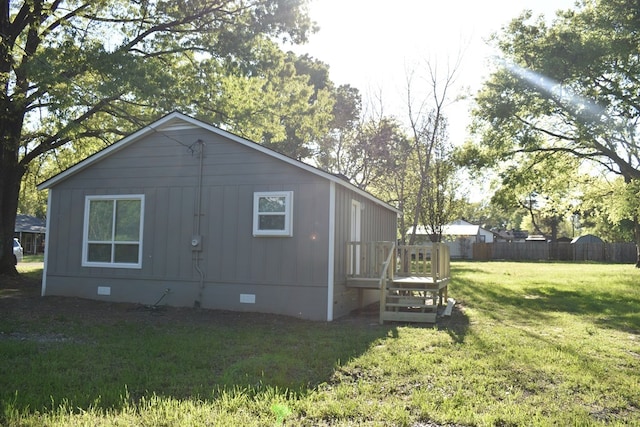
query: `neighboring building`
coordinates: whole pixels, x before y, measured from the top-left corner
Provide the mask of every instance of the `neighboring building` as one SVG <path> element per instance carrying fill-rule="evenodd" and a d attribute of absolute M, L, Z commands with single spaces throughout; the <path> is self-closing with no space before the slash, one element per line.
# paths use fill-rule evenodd
<path fill-rule="evenodd" d="M 160 300 L 167 305 L 282 314 L 308 319 L 329 321 L 349 313 L 360 304 L 379 300 L 379 290 L 363 291 L 346 287 L 347 241 L 396 241 L 397 210 L 340 178 L 180 113 L 172 113 L 43 183 L 37 188 L 49 190 L 48 233 L 42 289 L 42 295 L 63 295 L 112 301 L 153 304 Z"/>
<path fill-rule="evenodd" d="M 575 245 L 592 244 L 602 244 L 604 243 L 602 239 L 594 235 L 590 234 L 584 234 L 586 235 L 579 236 L 572 239 L 570 243 Z"/>
<path fill-rule="evenodd" d="M 462 219 L 459 219 L 443 226 L 442 233 L 442 240 L 449 246 L 451 258 L 472 258 L 473 243 L 492 243 L 494 238 L 494 233 L 479 226 L 468 222 Z M 419 225 L 416 232 L 417 239 L 416 244 L 429 242 L 432 234 L 431 229 L 425 226 Z M 407 235 L 412 234 L 413 228 L 407 230 Z"/>
<path fill-rule="evenodd" d="M 571 240 L 570 245 L 572 249 L 573 260 L 584 261 L 603 261 L 607 259 L 606 246 L 603 240 L 597 236 L 590 234 L 579 236 Z"/>
<path fill-rule="evenodd" d="M 44 220 L 29 215 L 17 214 L 14 232 L 14 237 L 19 240 L 23 248 L 24 254 L 35 254 L 44 252 L 44 248 L 46 233 L 46 224 Z"/>
<path fill-rule="evenodd" d="M 494 242 L 524 242 L 528 237 L 528 231 L 524 230 L 512 230 L 492 229 L 491 231 L 494 235 Z"/>

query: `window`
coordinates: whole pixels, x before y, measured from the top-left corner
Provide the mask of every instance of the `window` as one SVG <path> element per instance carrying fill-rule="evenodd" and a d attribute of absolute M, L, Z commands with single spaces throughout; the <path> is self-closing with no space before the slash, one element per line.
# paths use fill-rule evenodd
<path fill-rule="evenodd" d="M 125 195 L 121 196 L 87 196 L 85 200 L 85 209 L 82 262 L 82 266 L 95 267 L 141 268 L 142 262 L 142 240 L 144 201 L 144 195 Z"/>
<path fill-rule="evenodd" d="M 254 193 L 253 221 L 253 236 L 292 236 L 292 214 L 293 192 L 289 191 L 284 191 L 280 192 L 258 192 Z"/>

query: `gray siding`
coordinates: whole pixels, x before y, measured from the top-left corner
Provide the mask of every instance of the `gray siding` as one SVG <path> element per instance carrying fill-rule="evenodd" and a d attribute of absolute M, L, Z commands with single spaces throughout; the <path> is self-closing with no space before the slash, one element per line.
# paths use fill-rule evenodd
<path fill-rule="evenodd" d="M 336 186 L 336 221 L 334 292 L 334 317 L 339 317 L 347 314 L 357 308 L 359 303 L 366 305 L 379 300 L 379 291 L 348 288 L 346 286 L 347 265 L 346 246 L 350 238 L 350 219 L 352 200 L 360 202 L 362 207 L 361 216 L 361 241 L 365 242 L 378 241 L 395 241 L 397 237 L 397 214 L 382 205 L 375 203 L 361 195 L 344 187 Z"/>
<path fill-rule="evenodd" d="M 51 295 L 68 295 L 147 304 L 154 303 L 170 288 L 162 302 L 172 305 L 192 306 L 198 295 L 200 277 L 194 266 L 194 256 L 200 256 L 200 265 L 205 274 L 202 307 L 277 313 L 318 320 L 326 320 L 327 305 L 329 182 L 323 178 L 207 131 L 195 128 L 187 130 L 155 133 L 132 144 L 55 185 L 51 202 L 46 294 Z M 97 194 L 145 194 L 145 201 L 142 269 L 89 268 L 81 266 L 84 196 Z M 253 192 L 276 190 L 293 191 L 293 237 L 252 237 Z M 203 237 L 202 252 L 191 252 L 190 241 L 194 232 L 199 160 L 190 148 L 199 139 L 206 143 L 203 173 L 201 233 Z M 255 304 L 240 303 L 240 294 L 255 295 Z M 97 296 L 97 286 L 111 287 L 111 296 Z"/>

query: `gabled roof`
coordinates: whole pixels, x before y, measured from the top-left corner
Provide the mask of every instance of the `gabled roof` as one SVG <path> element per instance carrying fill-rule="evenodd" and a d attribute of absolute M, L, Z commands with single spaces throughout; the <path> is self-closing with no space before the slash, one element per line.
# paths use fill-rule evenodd
<path fill-rule="evenodd" d="M 28 215 L 18 214 L 16 218 L 14 232 L 41 233 L 46 233 L 46 228 L 45 221 L 38 218 L 34 217 Z"/>
<path fill-rule="evenodd" d="M 208 131 L 255 150 L 316 175 L 356 192 L 372 202 L 385 207 L 399 214 L 399 210 L 375 197 L 369 193 L 338 177 L 315 167 L 277 152 L 261 145 L 179 112 L 173 112 L 135 132 L 47 180 L 37 186 L 38 190 L 48 189 L 65 180 L 116 152 L 153 133 L 179 129 L 197 127 Z"/>

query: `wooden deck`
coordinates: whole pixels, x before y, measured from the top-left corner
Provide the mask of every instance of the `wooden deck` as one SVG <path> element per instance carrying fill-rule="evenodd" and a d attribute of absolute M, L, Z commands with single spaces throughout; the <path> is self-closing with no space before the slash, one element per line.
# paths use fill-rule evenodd
<path fill-rule="evenodd" d="M 380 323 L 387 321 L 418 322 L 436 323 L 437 310 L 448 298 L 448 285 L 450 278 L 450 265 L 449 250 L 446 244 L 438 243 L 416 246 L 396 246 L 390 242 L 375 242 L 371 243 L 352 242 L 348 243 L 349 264 L 349 274 L 347 278 L 347 287 L 380 290 Z"/>

